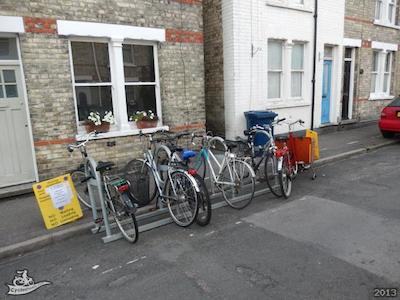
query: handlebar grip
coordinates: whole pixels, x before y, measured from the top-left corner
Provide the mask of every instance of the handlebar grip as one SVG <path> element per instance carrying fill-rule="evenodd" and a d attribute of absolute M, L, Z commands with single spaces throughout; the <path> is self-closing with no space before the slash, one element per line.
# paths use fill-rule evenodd
<path fill-rule="evenodd" d="M 80 183 L 84 183 L 90 180 L 91 178 L 92 180 L 92 176 L 89 176 L 84 179 L 80 181 Z"/>
<path fill-rule="evenodd" d="M 278 123 L 282 122 L 286 120 L 286 118 L 280 118 L 282 119 L 278 119 L 277 122 Z"/>

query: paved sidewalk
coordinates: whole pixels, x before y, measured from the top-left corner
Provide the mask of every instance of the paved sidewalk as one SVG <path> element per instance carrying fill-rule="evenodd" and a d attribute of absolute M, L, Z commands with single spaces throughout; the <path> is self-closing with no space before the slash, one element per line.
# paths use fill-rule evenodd
<path fill-rule="evenodd" d="M 18 253 L 17 249 L 29 249 L 36 244 L 44 245 L 67 237 L 76 234 L 89 231 L 91 219 L 90 210 L 84 209 L 84 217 L 78 221 L 50 230 L 46 230 L 37 204 L 33 194 L 28 195 L 7 199 L 9 200 L 0 200 L 0 258 L 14 252 Z M 337 131 L 320 135 L 319 142 L 321 154 L 321 161 L 328 161 L 341 158 L 345 156 L 362 152 L 372 148 L 383 146 L 387 144 L 396 142 L 396 140 L 389 140 L 382 138 L 375 123 L 366 127 L 347 130 Z"/>

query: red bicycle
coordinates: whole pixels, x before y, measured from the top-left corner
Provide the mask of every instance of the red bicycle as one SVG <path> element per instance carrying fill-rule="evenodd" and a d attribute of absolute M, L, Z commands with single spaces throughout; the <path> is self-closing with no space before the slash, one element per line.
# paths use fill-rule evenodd
<path fill-rule="evenodd" d="M 292 182 L 298 173 L 299 172 L 310 168 L 313 160 L 313 143 L 311 137 L 298 137 L 293 134 L 293 129 L 296 124 L 303 126 L 304 120 L 299 119 L 294 122 L 288 123 L 289 129 L 288 136 L 282 137 L 276 137 L 275 140 L 276 147 L 275 155 L 277 159 L 277 174 L 282 195 L 286 198 L 290 196 L 292 188 Z M 316 178 L 315 172 L 313 171 L 312 179 Z"/>

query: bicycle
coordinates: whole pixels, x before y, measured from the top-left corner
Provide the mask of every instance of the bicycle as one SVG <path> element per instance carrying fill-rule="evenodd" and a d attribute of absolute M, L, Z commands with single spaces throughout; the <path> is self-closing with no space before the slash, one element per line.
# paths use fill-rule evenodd
<path fill-rule="evenodd" d="M 196 223 L 201 226 L 205 226 L 209 224 L 212 213 L 211 203 L 209 193 L 203 178 L 197 171 L 189 166 L 192 158 L 196 156 L 196 152 L 188 149 L 184 149 L 178 146 L 178 142 L 180 138 L 191 135 L 191 133 L 187 132 L 176 133 L 166 132 L 163 137 L 159 137 L 158 139 L 153 139 L 156 143 L 162 142 L 164 143 L 155 147 L 154 156 L 161 178 L 165 177 L 164 173 L 171 161 L 173 166 L 175 163 L 178 167 L 182 168 L 192 175 L 197 182 L 200 191 L 198 195 L 198 211 L 196 219 Z"/>
<path fill-rule="evenodd" d="M 249 163 L 237 158 L 235 154 L 231 151 L 236 145 L 227 144 L 221 137 L 213 137 L 206 134 L 199 135 L 193 132 L 191 141 L 194 146 L 194 138 L 198 137 L 202 139 L 202 143 L 201 148 L 195 158 L 191 163 L 190 167 L 197 170 L 206 168 L 210 170 L 210 174 L 209 179 L 211 183 L 212 193 L 215 193 L 215 188 L 221 192 L 227 204 L 233 208 L 238 209 L 242 209 L 250 204 L 254 196 L 255 186 L 255 174 Z M 219 161 L 211 149 L 218 152 L 218 145 L 222 152 L 219 156 L 222 156 L 222 161 Z"/>
<path fill-rule="evenodd" d="M 75 175 L 79 174 L 79 181 L 77 181 L 78 176 L 74 176 L 75 179 L 74 186 L 81 188 L 85 185 L 86 187 L 85 191 L 87 199 L 85 199 L 86 204 L 92 208 L 95 223 L 104 222 L 104 216 L 111 215 L 125 239 L 132 243 L 136 242 L 138 238 L 138 228 L 135 214 L 137 206 L 135 197 L 129 192 L 130 188 L 130 183 L 125 179 L 119 176 L 107 174 L 112 170 L 113 162 L 104 162 L 100 161 L 96 164 L 93 159 L 88 156 L 86 149 L 86 145 L 92 136 L 96 135 L 96 131 L 89 134 L 84 142 L 74 145 L 68 145 L 67 149 L 71 154 L 75 149 L 79 149 L 85 159 L 83 166 L 85 171 L 75 170 Z M 101 189 L 105 196 L 104 203 L 104 207 L 107 211 L 103 214 L 103 218 L 97 218 L 97 208 L 89 204 L 88 181 L 97 177 L 97 171 L 100 176 Z M 98 229 L 102 228 L 99 225 Z"/>
<path fill-rule="evenodd" d="M 146 179 L 145 186 L 140 187 L 142 191 L 147 190 L 145 194 L 139 195 L 139 190 L 131 191 L 141 203 L 150 203 L 150 191 L 153 180 L 150 181 L 150 175 L 154 180 L 155 187 L 158 196 L 155 207 L 167 206 L 171 217 L 176 224 L 183 227 L 190 226 L 196 218 L 198 210 L 198 194 L 200 190 L 196 181 L 188 172 L 182 169 L 172 167 L 170 161 L 166 171 L 166 177 L 163 181 L 157 168 L 152 149 L 154 143 L 152 134 L 141 134 L 139 135 L 148 137 L 148 144 L 147 149 L 144 154 L 144 159 L 133 159 L 124 167 L 124 176 L 128 179 L 133 176 L 138 175 Z"/>

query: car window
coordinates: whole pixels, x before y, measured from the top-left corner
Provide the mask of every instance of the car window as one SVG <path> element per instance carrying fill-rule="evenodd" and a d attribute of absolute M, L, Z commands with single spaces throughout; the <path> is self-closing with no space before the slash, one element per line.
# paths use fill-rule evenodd
<path fill-rule="evenodd" d="M 388 105 L 389 107 L 400 106 L 400 98 L 396 98 Z"/>

